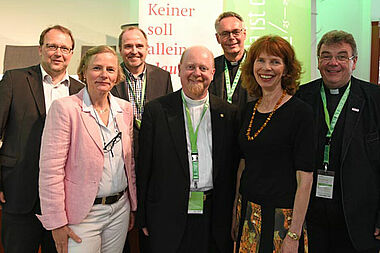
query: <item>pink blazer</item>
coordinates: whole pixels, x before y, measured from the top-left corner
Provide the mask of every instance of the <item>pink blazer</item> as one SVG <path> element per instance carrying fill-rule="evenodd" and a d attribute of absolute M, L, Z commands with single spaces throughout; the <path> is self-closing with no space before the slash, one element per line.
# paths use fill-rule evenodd
<path fill-rule="evenodd" d="M 103 145 L 99 128 L 96 121 L 89 113 L 82 110 L 84 88 L 77 94 L 56 100 L 52 104 L 47 116 L 41 144 L 39 186 L 42 215 L 37 215 L 45 228 L 51 230 L 69 224 L 78 224 L 86 217 L 92 207 L 98 190 L 98 186 L 102 176 L 104 162 Z M 128 181 L 128 195 L 133 212 L 137 207 L 136 192 L 136 184 L 133 154 L 133 114 L 131 104 L 127 101 L 115 98 L 123 112 L 116 113 L 116 122 L 122 134 L 122 143 L 126 174 Z"/>

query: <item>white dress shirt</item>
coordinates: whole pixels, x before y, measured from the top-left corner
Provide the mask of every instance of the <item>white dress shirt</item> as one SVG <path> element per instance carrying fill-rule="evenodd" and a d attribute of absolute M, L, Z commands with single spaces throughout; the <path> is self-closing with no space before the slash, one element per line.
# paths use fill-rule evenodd
<path fill-rule="evenodd" d="M 212 173 L 212 135 L 211 116 L 210 109 L 209 106 L 199 126 L 197 142 L 198 153 L 199 167 L 199 181 L 197 184 L 197 190 L 195 187 L 194 183 L 192 179 L 193 173 L 192 167 L 191 150 L 191 146 L 189 134 L 189 131 L 187 127 L 187 121 L 185 105 L 183 104 L 184 117 L 185 121 L 186 137 L 187 142 L 188 158 L 190 174 L 190 187 L 191 191 L 205 191 L 209 190 L 213 188 Z M 185 95 L 182 90 L 182 93 L 189 109 L 191 119 L 194 132 L 199 123 L 204 107 L 205 103 L 210 99 L 208 94 L 204 99 L 200 100 L 193 100 Z"/>
<path fill-rule="evenodd" d="M 104 197 L 113 195 L 126 189 L 128 183 L 124 167 L 124 163 L 122 146 L 122 142 L 121 140 L 116 143 L 112 149 L 112 152 L 104 152 L 104 163 L 102 177 L 100 181 L 98 190 L 97 197 Z M 86 88 L 83 95 L 83 111 L 88 112 L 94 117 L 99 126 L 99 134 L 101 138 L 107 145 L 119 132 L 116 121 L 116 113 L 122 113 L 122 110 L 112 95 L 109 92 L 110 110 L 108 124 L 107 126 L 104 124 L 96 110 L 93 107 L 90 97 Z M 123 136 L 129 133 L 122 133 Z"/>
<path fill-rule="evenodd" d="M 69 96 L 69 89 L 70 81 L 69 76 L 67 72 L 66 73 L 62 80 L 56 84 L 53 83 L 52 78 L 43 68 L 41 64 L 40 67 L 42 75 L 42 79 L 44 94 L 45 102 L 46 114 L 47 114 L 51 105 L 54 100 L 60 98 L 64 97 Z"/>

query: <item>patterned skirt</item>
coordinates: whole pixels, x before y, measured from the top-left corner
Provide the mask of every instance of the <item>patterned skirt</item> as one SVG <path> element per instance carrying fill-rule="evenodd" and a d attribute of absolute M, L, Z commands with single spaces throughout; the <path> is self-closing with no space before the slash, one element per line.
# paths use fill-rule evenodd
<path fill-rule="evenodd" d="M 284 239 L 290 226 L 292 217 L 293 209 L 286 209 L 264 206 L 249 201 L 243 197 L 243 199 L 238 201 L 237 210 L 237 221 L 239 221 L 239 225 L 238 240 L 236 244 L 236 252 L 243 253 L 275 253 L 280 252 L 281 246 Z M 308 253 L 308 246 L 306 226 L 304 224 L 302 234 L 300 239 L 298 253 Z"/>

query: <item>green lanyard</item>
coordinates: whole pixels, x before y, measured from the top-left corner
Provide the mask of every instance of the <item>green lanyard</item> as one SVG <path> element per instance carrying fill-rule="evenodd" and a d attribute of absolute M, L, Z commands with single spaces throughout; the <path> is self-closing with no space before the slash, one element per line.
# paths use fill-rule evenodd
<path fill-rule="evenodd" d="M 183 102 L 185 107 L 187 122 L 187 126 L 189 134 L 191 146 L 191 151 L 193 178 L 192 176 L 195 186 L 196 189 L 197 187 L 197 183 L 199 180 L 199 164 L 198 155 L 197 140 L 199 127 L 204 116 L 209 106 L 209 101 L 207 100 L 204 105 L 202 114 L 198 124 L 194 133 L 192 122 L 189 109 L 187 105 L 186 101 L 182 92 L 181 93 Z"/>
<path fill-rule="evenodd" d="M 231 86 L 229 72 L 227 64 L 227 62 L 225 59 L 225 71 L 224 69 L 225 78 L 227 93 L 227 102 L 232 103 L 232 98 L 235 90 L 237 86 L 238 82 L 240 78 L 241 72 L 241 65 L 244 61 L 246 57 L 246 55 L 245 53 L 241 63 L 240 64 L 237 72 L 233 82 L 232 87 Z"/>
<path fill-rule="evenodd" d="M 328 130 L 326 136 L 326 141 L 324 151 L 324 160 L 323 160 L 325 168 L 325 171 L 327 171 L 327 167 L 329 163 L 330 146 L 332 133 L 333 133 L 334 129 L 339 117 L 346 102 L 350 91 L 351 81 L 350 81 L 348 86 L 339 102 L 337 107 L 333 115 L 331 122 L 330 121 L 330 117 L 327 108 L 327 103 L 325 91 L 323 83 L 322 83 L 320 91 L 321 97 L 323 104 L 324 113 L 325 117 L 325 121 L 328 128 Z"/>
<path fill-rule="evenodd" d="M 128 85 L 129 89 L 129 90 L 132 94 L 135 103 L 137 108 L 138 108 L 140 113 L 142 112 L 144 104 L 145 93 L 146 87 L 146 75 L 144 74 L 142 82 L 142 87 L 140 103 L 138 100 L 135 91 L 132 86 L 132 83 L 128 75 L 126 75 L 126 81 Z M 136 122 L 139 128 L 141 125 L 141 120 L 136 117 L 135 118 Z"/>

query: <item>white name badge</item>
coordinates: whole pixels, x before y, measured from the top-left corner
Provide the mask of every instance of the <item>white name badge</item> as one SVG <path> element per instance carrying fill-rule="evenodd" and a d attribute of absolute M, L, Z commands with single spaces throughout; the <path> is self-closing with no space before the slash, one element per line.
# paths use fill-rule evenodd
<path fill-rule="evenodd" d="M 190 192 L 188 207 L 188 214 L 203 214 L 203 208 L 204 192 Z"/>
<path fill-rule="evenodd" d="M 333 197 L 334 176 L 335 172 L 333 171 L 318 170 L 317 173 L 317 179 L 316 196 L 319 197 L 323 198 L 332 199 Z"/>

